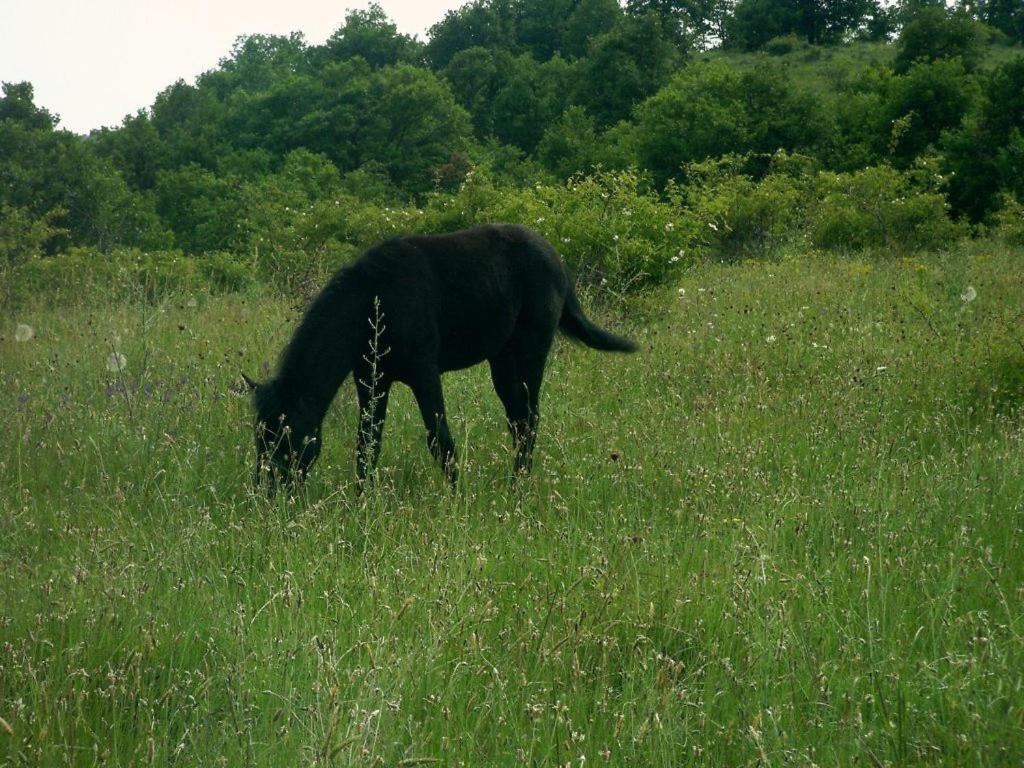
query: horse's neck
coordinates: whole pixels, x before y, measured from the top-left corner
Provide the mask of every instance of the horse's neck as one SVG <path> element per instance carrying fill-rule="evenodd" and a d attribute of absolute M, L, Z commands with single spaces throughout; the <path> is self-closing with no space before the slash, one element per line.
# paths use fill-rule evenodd
<path fill-rule="evenodd" d="M 338 390 L 354 367 L 354 356 L 357 345 L 342 329 L 322 328 L 316 333 L 305 338 L 301 348 L 290 350 L 278 375 L 286 391 L 295 399 L 304 401 L 316 416 L 318 422 L 322 420 Z"/>
<path fill-rule="evenodd" d="M 311 370 L 305 372 L 291 371 L 281 377 L 286 389 L 296 401 L 303 401 L 311 414 L 318 423 L 322 422 L 338 390 L 351 370 L 348 365 L 341 369 L 331 365 L 313 366 Z"/>

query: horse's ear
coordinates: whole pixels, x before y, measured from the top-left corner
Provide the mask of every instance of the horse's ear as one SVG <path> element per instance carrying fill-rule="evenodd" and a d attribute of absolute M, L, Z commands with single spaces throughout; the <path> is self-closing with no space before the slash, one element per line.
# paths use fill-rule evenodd
<path fill-rule="evenodd" d="M 244 373 L 245 372 L 241 373 L 241 377 L 249 391 L 254 391 L 259 387 L 259 383 L 255 381 L 248 376 Z"/>

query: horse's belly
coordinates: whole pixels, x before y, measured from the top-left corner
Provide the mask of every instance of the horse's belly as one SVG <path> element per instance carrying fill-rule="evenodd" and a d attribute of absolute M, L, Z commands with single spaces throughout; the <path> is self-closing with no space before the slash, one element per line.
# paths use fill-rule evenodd
<path fill-rule="evenodd" d="M 508 316 L 480 318 L 475 322 L 460 323 L 446 329 L 442 336 L 439 352 L 439 366 L 442 371 L 456 370 L 470 367 L 493 357 L 505 346 L 513 331 L 515 323 L 510 312 Z"/>

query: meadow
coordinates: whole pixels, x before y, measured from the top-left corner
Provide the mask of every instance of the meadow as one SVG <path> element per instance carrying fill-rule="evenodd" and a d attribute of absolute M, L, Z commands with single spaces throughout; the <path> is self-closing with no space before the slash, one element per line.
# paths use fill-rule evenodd
<path fill-rule="evenodd" d="M 1019 407 L 1024 401 L 1024 251 L 980 240 L 939 255 L 893 260 L 806 256 L 773 263 L 699 264 L 641 298 L 590 302 L 592 317 L 642 343 L 636 356 L 610 356 L 558 341 L 546 377 L 534 476 L 510 483 L 511 445 L 485 367 L 446 376 L 448 409 L 461 453 L 462 487 L 452 493 L 430 460 L 411 395 L 400 387 L 393 393 L 377 482 L 362 496 L 354 488 L 355 397 L 346 383 L 324 427 L 325 452 L 302 495 L 253 496 L 251 414 L 238 374 L 265 375 L 296 320 L 299 302 L 254 286 L 226 295 L 82 296 L 63 306 L 33 301 L 4 316 L 0 343 L 0 765 L 460 766 L 1017 765 L 1024 754 L 1024 436 Z"/>

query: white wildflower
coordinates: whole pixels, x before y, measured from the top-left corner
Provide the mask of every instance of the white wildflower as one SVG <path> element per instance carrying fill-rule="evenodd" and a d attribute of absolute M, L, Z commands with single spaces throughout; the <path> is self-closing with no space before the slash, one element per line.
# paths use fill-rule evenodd
<path fill-rule="evenodd" d="M 190 308 L 194 308 L 198 306 L 198 300 L 194 297 L 190 297 L 186 303 L 186 306 Z"/>
<path fill-rule="evenodd" d="M 775 343 L 777 339 L 775 335 L 774 334 L 766 337 L 766 343 L 771 344 Z"/>
<path fill-rule="evenodd" d="M 15 329 L 14 336 L 14 340 L 17 342 L 25 342 L 31 340 L 34 336 L 34 330 L 31 325 L 23 324 L 18 324 Z"/>
<path fill-rule="evenodd" d="M 669 222 L 665 224 L 664 228 L 666 232 L 670 232 L 673 231 L 674 227 L 674 223 L 673 222 Z"/>
<path fill-rule="evenodd" d="M 122 353 L 114 351 L 107 356 L 106 367 L 109 372 L 116 373 L 124 371 L 127 366 L 127 359 Z"/>
<path fill-rule="evenodd" d="M 713 231 L 717 232 L 719 230 L 718 229 L 717 225 L 712 222 L 709 222 L 708 225 Z"/>
<path fill-rule="evenodd" d="M 686 292 L 685 288 L 681 287 L 678 290 L 678 297 L 681 299 L 685 298 Z"/>
<path fill-rule="evenodd" d="M 969 303 L 973 301 L 977 298 L 977 293 L 976 289 L 972 286 L 967 286 L 961 295 L 961 300 L 965 303 Z"/>

